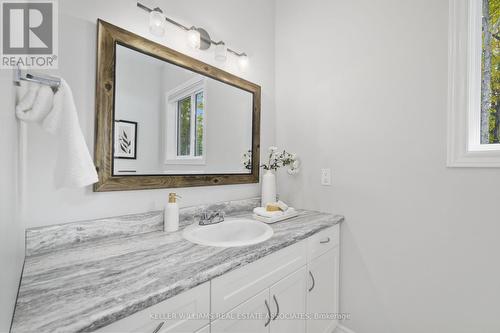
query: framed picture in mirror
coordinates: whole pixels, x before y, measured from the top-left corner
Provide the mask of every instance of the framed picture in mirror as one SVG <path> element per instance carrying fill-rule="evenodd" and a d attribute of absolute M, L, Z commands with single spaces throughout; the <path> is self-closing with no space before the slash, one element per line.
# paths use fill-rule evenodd
<path fill-rule="evenodd" d="M 114 158 L 121 159 L 137 159 L 137 122 L 122 120 L 116 120 L 114 130 L 115 135 L 114 140 Z"/>

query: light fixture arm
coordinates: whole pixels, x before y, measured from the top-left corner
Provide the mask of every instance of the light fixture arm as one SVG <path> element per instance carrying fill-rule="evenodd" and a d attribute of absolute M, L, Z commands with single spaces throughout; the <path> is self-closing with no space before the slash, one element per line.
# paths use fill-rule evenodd
<path fill-rule="evenodd" d="M 196 27 L 188 27 L 166 16 L 165 15 L 165 20 L 170 23 L 184 31 L 188 31 L 194 28 L 195 29 L 199 29 Z M 164 13 L 162 9 L 158 7 L 154 8 L 150 8 L 145 5 L 139 1 L 137 1 L 137 7 L 149 13 L 153 11 L 158 11 L 162 13 Z M 216 42 L 209 37 L 203 36 L 201 38 L 207 43 L 213 45 L 219 45 L 225 42 L 222 41 Z M 238 52 L 232 49 L 228 48 L 227 47 L 227 51 L 239 57 L 245 56 L 246 58 L 247 54 L 244 52 Z"/>

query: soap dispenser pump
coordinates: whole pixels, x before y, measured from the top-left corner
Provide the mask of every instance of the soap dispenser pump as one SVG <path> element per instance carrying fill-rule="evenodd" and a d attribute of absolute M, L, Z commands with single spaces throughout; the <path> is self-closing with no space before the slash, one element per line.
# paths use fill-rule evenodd
<path fill-rule="evenodd" d="M 164 211 L 164 232 L 176 232 L 179 228 L 179 209 L 177 199 L 181 197 L 175 193 L 169 193 L 169 199 Z"/>

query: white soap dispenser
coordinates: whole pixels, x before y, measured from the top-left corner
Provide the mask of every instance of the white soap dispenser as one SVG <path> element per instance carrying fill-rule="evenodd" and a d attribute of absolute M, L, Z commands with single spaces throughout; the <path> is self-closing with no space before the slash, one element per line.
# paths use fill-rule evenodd
<path fill-rule="evenodd" d="M 169 197 L 167 205 L 165 206 L 164 215 L 164 232 L 176 232 L 179 228 L 179 209 L 177 201 L 177 198 L 181 198 L 175 193 L 169 193 Z"/>

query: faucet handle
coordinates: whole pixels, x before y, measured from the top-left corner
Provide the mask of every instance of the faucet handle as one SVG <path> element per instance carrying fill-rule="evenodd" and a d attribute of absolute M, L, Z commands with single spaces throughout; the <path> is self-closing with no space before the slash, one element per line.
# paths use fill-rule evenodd
<path fill-rule="evenodd" d="M 212 218 L 216 218 L 217 216 L 217 222 L 221 222 L 224 221 L 225 216 L 225 212 L 222 210 L 218 210 L 214 212 L 213 211 Z"/>
<path fill-rule="evenodd" d="M 225 215 L 224 211 L 220 210 L 212 211 L 208 210 L 204 210 L 200 213 L 199 218 L 199 224 L 202 225 L 208 225 L 218 223 L 224 221 L 224 217 Z"/>

